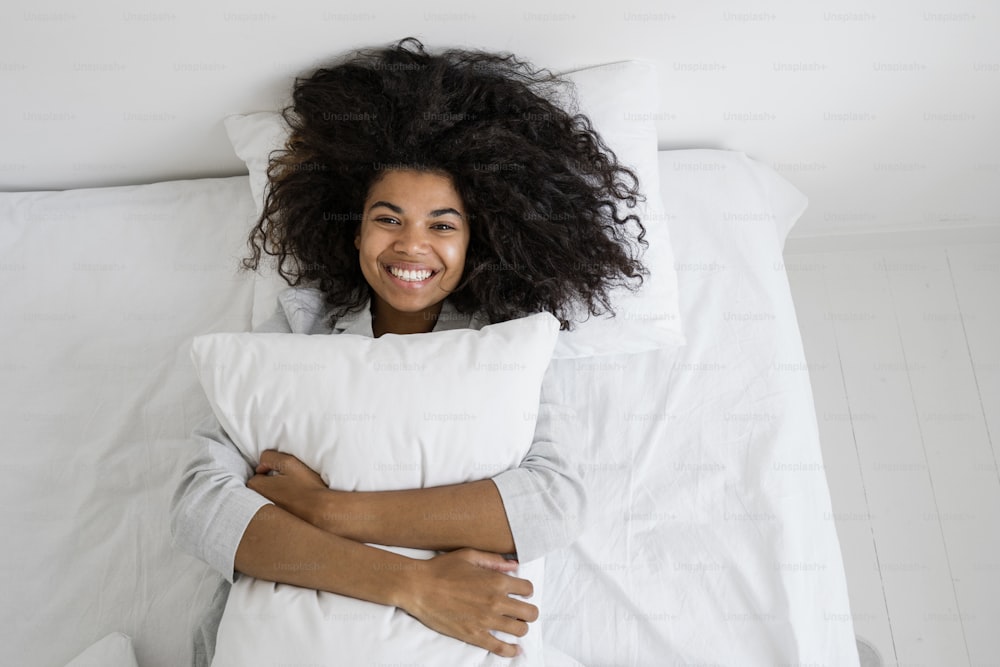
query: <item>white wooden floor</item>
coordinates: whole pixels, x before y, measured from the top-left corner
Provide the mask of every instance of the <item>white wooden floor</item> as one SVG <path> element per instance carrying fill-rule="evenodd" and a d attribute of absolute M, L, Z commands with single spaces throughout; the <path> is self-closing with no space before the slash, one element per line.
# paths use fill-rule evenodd
<path fill-rule="evenodd" d="M 875 646 L 887 666 L 980 667 L 1000 665 L 1000 367 L 1000 242 L 962 245 L 936 244 L 881 250 L 845 249 L 823 252 L 786 248 L 785 260 L 809 364 L 836 524 L 844 556 L 856 634 Z"/>

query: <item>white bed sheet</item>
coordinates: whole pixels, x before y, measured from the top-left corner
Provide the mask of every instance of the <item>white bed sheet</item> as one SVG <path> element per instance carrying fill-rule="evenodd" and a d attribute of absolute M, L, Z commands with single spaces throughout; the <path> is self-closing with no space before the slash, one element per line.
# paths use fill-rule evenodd
<path fill-rule="evenodd" d="M 814 665 L 849 667 L 858 663 L 840 551 L 822 462 L 808 373 L 781 254 L 785 229 L 774 227 L 780 211 L 732 209 L 732 200 L 712 195 L 746 185 L 749 171 L 760 172 L 741 154 L 697 150 L 660 153 L 661 182 L 674 244 L 687 346 L 683 349 L 560 363 L 567 391 L 588 423 L 583 467 L 591 495 L 591 526 L 564 557 L 546 560 L 547 640 L 587 665 L 731 666 Z M 706 174 L 695 181 L 684 176 L 694 171 Z"/>
<path fill-rule="evenodd" d="M 774 211 L 727 211 L 719 190 L 750 186 L 757 174 L 739 153 L 661 152 L 661 175 L 676 256 L 688 344 L 683 350 L 560 362 L 566 390 L 577 401 L 593 436 L 581 444 L 583 471 L 592 491 L 591 527 L 573 548 L 548 558 L 544 605 L 548 641 L 588 665 L 741 665 L 811 664 L 841 667 L 856 664 L 845 582 L 823 471 L 807 373 L 780 254 L 781 219 Z M 191 633 L 220 578 L 205 565 L 171 548 L 166 510 L 185 458 L 186 435 L 209 411 L 188 361 L 186 341 L 194 334 L 250 328 L 254 280 L 233 273 L 253 213 L 246 177 L 55 193 L 0 194 L 0 289 L 5 315 L 0 331 L 0 410 L 5 428 L 0 474 L 0 527 L 10 546 L 0 552 L 4 602 L 0 607 L 0 633 L 6 665 L 60 666 L 112 631 L 131 635 L 141 667 L 178 667 L 189 663 Z"/>
<path fill-rule="evenodd" d="M 177 667 L 190 664 L 191 629 L 220 579 L 199 561 L 171 548 L 168 505 L 189 452 L 188 438 L 193 427 L 211 412 L 193 373 L 187 346 L 193 332 L 242 330 L 250 327 L 253 275 L 236 276 L 234 259 L 242 252 L 253 207 L 246 176 L 60 192 L 0 193 L 0 421 L 4 428 L 0 461 L 0 582 L 3 592 L 0 608 L 0 664 L 28 667 L 60 667 L 108 634 L 116 631 L 131 636 L 140 667 Z"/>

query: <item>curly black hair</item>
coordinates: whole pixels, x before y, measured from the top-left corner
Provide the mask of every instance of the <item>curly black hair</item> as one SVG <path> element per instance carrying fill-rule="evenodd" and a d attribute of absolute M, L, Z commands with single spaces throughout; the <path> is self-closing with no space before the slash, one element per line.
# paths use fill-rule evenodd
<path fill-rule="evenodd" d="M 269 156 L 269 188 L 262 213 L 248 240 L 252 255 L 242 260 L 244 269 L 257 270 L 263 253 L 275 257 L 277 271 L 290 286 L 307 285 L 319 288 L 331 310 L 331 322 L 361 307 L 372 296 L 361 270 L 354 241 L 369 188 L 391 168 L 424 170 L 449 175 L 469 214 L 471 234 L 462 281 L 448 298 L 459 312 L 483 314 L 492 324 L 544 310 L 556 316 L 565 330 L 582 310 L 590 315 L 614 314 L 608 293 L 617 286 L 637 290 L 648 272 L 638 257 L 646 230 L 633 210 L 641 199 L 637 174 L 620 163 L 583 114 L 573 113 L 571 84 L 510 54 L 453 49 L 430 55 L 415 38 L 406 38 L 384 49 L 362 49 L 295 82 L 291 104 L 282 111 L 290 132 L 285 148 Z"/>

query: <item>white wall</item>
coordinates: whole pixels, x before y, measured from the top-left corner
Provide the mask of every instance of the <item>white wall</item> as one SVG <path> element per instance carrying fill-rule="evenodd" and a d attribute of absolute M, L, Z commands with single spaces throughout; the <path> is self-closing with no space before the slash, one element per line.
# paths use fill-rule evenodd
<path fill-rule="evenodd" d="M 1000 225 L 1000 13 L 996 0 L 851 2 L 775 0 L 689 3 L 625 0 L 594 9 L 583 3 L 524 1 L 479 5 L 451 0 L 420 3 L 384 0 L 334 4 L 328 0 L 219 2 L 183 0 L 167 3 L 123 1 L 17 0 L 0 8 L 0 189 L 59 189 L 240 173 L 243 169 L 229 148 L 220 119 L 227 113 L 280 107 L 294 75 L 346 49 L 416 35 L 429 46 L 461 45 L 510 50 L 554 70 L 636 57 L 657 61 L 661 72 L 660 148 L 713 147 L 739 150 L 771 164 L 811 197 L 811 207 L 792 235 Z"/>

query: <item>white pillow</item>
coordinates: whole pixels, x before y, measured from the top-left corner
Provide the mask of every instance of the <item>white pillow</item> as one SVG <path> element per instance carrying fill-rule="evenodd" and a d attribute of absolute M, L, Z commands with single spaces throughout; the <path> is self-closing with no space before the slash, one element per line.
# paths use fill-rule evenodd
<path fill-rule="evenodd" d="M 59 191 L 0 193 L 0 295 L 4 324 L 0 325 L 0 403 L 7 459 L 17 449 L 16 475 L 8 474 L 0 492 L 0 506 L 18 508 L 2 518 L 7 542 L 18 546 L 0 553 L 0 572 L 11 573 L 37 562 L 61 576 L 4 576 L 5 611 L 15 614 L 15 601 L 31 601 L 34 622 L 13 625 L 7 620 L 2 664 L 59 666 L 114 629 L 129 632 L 146 665 L 189 665 L 195 613 L 209 605 L 214 589 L 208 577 L 217 577 L 204 562 L 171 546 L 168 511 L 184 470 L 194 456 L 189 434 L 208 412 L 189 361 L 177 351 L 196 332 L 247 330 L 251 319 L 252 275 L 237 275 L 237 258 L 244 253 L 247 226 L 254 214 L 246 175 L 139 185 Z"/>
<path fill-rule="evenodd" d="M 659 102 L 656 66 L 650 62 L 624 61 L 570 72 L 565 75 L 576 87 L 579 111 L 589 116 L 596 129 L 621 162 L 636 171 L 647 201 L 636 210 L 647 230 L 646 239 L 650 244 L 642 259 L 651 272 L 640 290 L 634 294 L 624 289 L 617 290 L 612 297 L 616 317 L 576 318 L 580 322 L 571 332 L 561 332 L 553 358 L 574 358 L 598 355 L 638 352 L 684 344 L 677 294 L 677 279 L 671 242 L 660 193 L 655 118 Z M 267 182 L 266 171 L 270 152 L 283 148 L 288 129 L 278 112 L 260 112 L 226 117 L 224 123 L 236 153 L 248 166 L 253 196 L 259 213 L 262 209 Z M 286 286 L 273 272 L 258 280 L 255 301 L 254 327 L 271 314 L 276 294 Z"/>
<path fill-rule="evenodd" d="M 779 248 L 783 246 L 790 231 L 808 206 L 808 197 L 770 166 L 752 159 L 742 152 L 716 149 L 686 149 L 659 152 L 661 188 L 665 195 L 666 218 L 676 225 L 702 228 L 719 223 L 746 232 L 759 230 L 761 236 L 776 238 Z M 712 267 L 702 267 L 682 257 L 677 257 L 676 270 L 712 271 Z M 752 248 L 743 247 L 745 254 L 752 254 Z"/>
<path fill-rule="evenodd" d="M 558 334 L 558 321 L 546 312 L 481 328 L 373 338 L 355 335 L 253 334 L 210 334 L 194 338 L 191 355 L 213 411 L 240 450 L 254 462 L 268 447 L 291 453 L 316 470 L 330 487 L 345 490 L 391 490 L 443 485 L 487 478 L 518 465 L 532 444 L 541 385 Z M 441 665 L 489 664 L 492 654 L 429 629 L 399 609 L 325 592 L 321 592 L 240 576 L 232 588 L 219 629 L 214 665 L 285 664 L 369 664 L 408 664 L 428 660 Z M 519 642 L 525 653 L 514 661 L 504 660 L 498 664 L 532 667 L 543 664 L 541 630 L 536 622 Z M 516 575 L 533 581 L 536 599 L 541 594 L 542 559 L 520 565 Z M 410 557 L 431 558 L 435 552 L 391 548 Z"/>
<path fill-rule="evenodd" d="M 118 632 L 113 632 L 93 644 L 68 663 L 64 667 L 137 667 L 137 662 L 135 657 L 131 639 L 128 635 Z"/>

